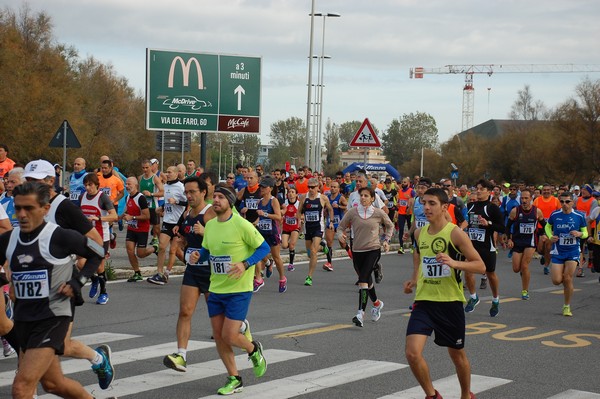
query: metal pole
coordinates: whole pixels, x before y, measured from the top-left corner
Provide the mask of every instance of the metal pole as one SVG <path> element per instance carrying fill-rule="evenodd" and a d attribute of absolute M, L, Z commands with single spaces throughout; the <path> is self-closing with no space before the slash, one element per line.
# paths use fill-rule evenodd
<path fill-rule="evenodd" d="M 422 146 L 421 152 L 421 156 L 420 171 L 420 176 L 423 176 L 424 170 L 424 150 Z"/>
<path fill-rule="evenodd" d="M 64 187 L 64 178 L 66 169 L 67 151 L 67 123 L 66 119 L 63 123 L 63 170 L 61 174 L 61 178 L 60 185 L 62 187 Z"/>
<path fill-rule="evenodd" d="M 305 138 L 306 142 L 305 149 L 305 161 L 307 164 L 310 160 L 310 139 L 311 117 L 311 110 L 312 88 L 312 62 L 313 46 L 314 24 L 314 20 L 315 0 L 312 0 L 311 11 L 310 15 L 311 19 L 310 28 L 309 53 L 308 58 L 309 56 L 308 80 L 307 89 L 307 105 L 306 128 L 306 133 Z"/>
<path fill-rule="evenodd" d="M 221 146 L 222 142 L 220 139 L 219 144 L 219 165 L 218 176 L 219 182 L 221 179 Z"/>
<path fill-rule="evenodd" d="M 162 168 L 164 164 L 164 148 L 165 142 L 164 131 L 161 131 L 162 138 L 161 139 L 161 157 L 160 162 L 159 171 L 163 169 Z"/>
<path fill-rule="evenodd" d="M 201 147 L 200 160 L 200 164 L 205 170 L 206 168 L 206 156 L 207 136 L 207 132 L 203 132 L 200 134 L 201 138 Z"/>
<path fill-rule="evenodd" d="M 318 59 L 317 68 L 317 84 L 315 85 L 315 89 L 313 107 L 313 123 L 311 143 L 312 145 L 312 150 L 310 166 L 313 171 L 316 171 L 317 167 L 316 163 L 318 150 L 318 132 L 319 110 L 319 106 L 318 101 L 321 88 L 320 89 L 319 83 L 321 79 L 320 75 L 322 59 L 317 56 L 314 57 Z"/>
<path fill-rule="evenodd" d="M 180 163 L 184 164 L 184 157 L 185 141 L 185 137 L 184 132 L 181 132 L 181 161 Z"/>

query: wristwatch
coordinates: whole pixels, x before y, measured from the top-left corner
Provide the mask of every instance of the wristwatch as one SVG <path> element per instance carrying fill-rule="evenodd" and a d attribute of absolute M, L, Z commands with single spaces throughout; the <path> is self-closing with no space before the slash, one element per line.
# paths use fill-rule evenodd
<path fill-rule="evenodd" d="M 242 262 L 246 270 L 248 270 L 251 265 L 245 260 Z"/>

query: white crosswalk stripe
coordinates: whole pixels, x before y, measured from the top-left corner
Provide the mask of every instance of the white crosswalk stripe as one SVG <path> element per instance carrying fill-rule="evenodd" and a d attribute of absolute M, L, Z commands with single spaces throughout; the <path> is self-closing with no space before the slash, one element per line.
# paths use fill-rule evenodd
<path fill-rule="evenodd" d="M 600 399 L 600 394 L 596 393 L 589 392 L 576 390 L 569 390 L 553 396 L 547 399 Z"/>
<path fill-rule="evenodd" d="M 432 382 L 436 390 L 446 399 L 460 399 L 460 389 L 456 375 L 452 375 Z M 511 382 L 511 380 L 477 375 L 471 375 L 471 391 L 476 394 Z M 422 388 L 419 386 L 379 398 L 380 399 L 422 399 L 424 395 Z"/>
<path fill-rule="evenodd" d="M 408 365 L 388 362 L 365 360 L 361 360 L 332 367 L 292 376 L 267 382 L 244 387 L 243 394 L 244 399 L 256 398 L 259 399 L 285 399 L 345 384 L 349 381 L 356 381 L 378 375 L 391 372 L 408 367 Z M 220 396 L 214 395 L 203 398 L 219 398 Z"/>

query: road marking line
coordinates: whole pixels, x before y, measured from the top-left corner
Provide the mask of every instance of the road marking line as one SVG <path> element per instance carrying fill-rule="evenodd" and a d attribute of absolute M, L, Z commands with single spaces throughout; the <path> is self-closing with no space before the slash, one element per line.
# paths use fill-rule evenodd
<path fill-rule="evenodd" d="M 316 323 L 311 323 L 293 326 L 285 327 L 284 328 L 268 330 L 256 332 L 252 331 L 252 335 L 262 336 L 280 334 L 298 330 L 302 329 L 306 329 L 324 326 L 328 324 L 319 322 L 314 322 Z"/>
<path fill-rule="evenodd" d="M 253 398 L 260 399 L 285 399 L 295 397 L 299 395 L 308 394 L 321 390 L 357 381 L 379 375 L 399 370 L 408 367 L 408 365 L 397 363 L 367 360 L 360 360 L 306 373 L 300 374 L 245 387 L 242 394 L 245 399 L 249 399 Z M 211 395 L 202 399 L 214 398 L 218 398 L 218 395 Z"/>
<path fill-rule="evenodd" d="M 97 384 L 89 385 L 84 388 L 98 399 L 118 397 L 129 395 L 137 394 L 189 382 L 197 381 L 201 379 L 222 375 L 224 381 L 227 372 L 221 360 L 217 359 L 191 365 L 187 364 L 187 372 L 183 373 L 168 369 L 150 373 L 132 376 L 125 378 L 117 378 L 109 389 L 105 390 L 101 390 Z M 264 355 L 270 365 L 271 364 L 315 355 L 311 353 L 271 349 L 264 351 Z M 243 370 L 252 368 L 252 364 L 248 359 L 246 353 L 235 357 L 238 366 L 238 370 Z M 50 394 L 39 396 L 40 399 L 50 399 L 56 397 Z M 215 386 L 215 392 L 219 387 Z"/>
<path fill-rule="evenodd" d="M 446 399 L 460 399 L 460 387 L 458 383 L 458 379 L 456 375 L 446 377 L 432 382 L 436 390 Z M 477 375 L 471 375 L 471 391 L 474 393 L 478 393 L 512 382 L 511 380 Z M 424 393 L 420 386 L 417 386 L 412 388 L 379 398 L 380 399 L 423 399 Z"/>
<path fill-rule="evenodd" d="M 559 295 L 563 295 L 564 293 L 563 289 L 558 290 L 552 291 L 549 293 Z M 582 290 L 581 289 L 575 288 L 574 287 L 573 292 L 577 292 Z"/>
<path fill-rule="evenodd" d="M 500 303 L 505 303 L 517 301 L 522 301 L 522 299 L 521 298 L 511 297 L 503 297 L 502 299 L 501 297 Z M 493 302 L 490 300 L 485 302 L 488 304 L 490 304 Z"/>
<path fill-rule="evenodd" d="M 141 335 L 123 334 L 119 333 L 99 332 L 101 333 L 96 333 L 72 337 L 73 340 L 76 340 L 81 342 L 88 346 L 93 345 L 104 343 L 117 341 L 142 337 Z"/>
<path fill-rule="evenodd" d="M 596 399 L 600 398 L 600 394 L 590 392 L 575 390 L 568 390 L 554 396 L 547 398 L 550 399 Z"/>
<path fill-rule="evenodd" d="M 171 353 L 176 349 L 176 342 L 166 343 L 151 346 L 141 347 L 123 351 L 113 352 L 111 358 L 114 366 L 121 364 L 161 357 Z M 61 367 L 64 375 L 85 371 L 89 371 L 91 366 L 89 361 L 84 359 L 70 359 L 61 361 Z M 215 346 L 214 342 L 196 341 L 191 340 L 188 344 L 188 352 L 196 350 L 211 348 Z M 15 375 L 14 371 L 0 372 L 0 387 L 12 385 L 13 380 Z"/>
<path fill-rule="evenodd" d="M 283 334 L 275 335 L 274 338 L 287 338 L 296 337 L 315 334 L 321 333 L 354 327 L 354 324 L 338 324 L 317 328 L 304 330 L 293 332 Z"/>

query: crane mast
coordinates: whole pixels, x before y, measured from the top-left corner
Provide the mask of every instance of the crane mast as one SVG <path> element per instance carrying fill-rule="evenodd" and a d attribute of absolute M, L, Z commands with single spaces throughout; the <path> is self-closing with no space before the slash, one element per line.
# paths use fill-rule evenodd
<path fill-rule="evenodd" d="M 596 64 L 466 64 L 462 65 L 447 65 L 443 67 L 433 68 L 428 68 L 420 67 L 410 68 L 409 74 L 410 78 L 421 79 L 427 74 L 465 74 L 465 84 L 463 90 L 462 115 L 462 131 L 467 130 L 473 126 L 474 112 L 474 93 L 473 76 L 476 74 L 486 74 L 490 76 L 496 73 L 575 73 L 600 72 L 600 65 Z"/>

